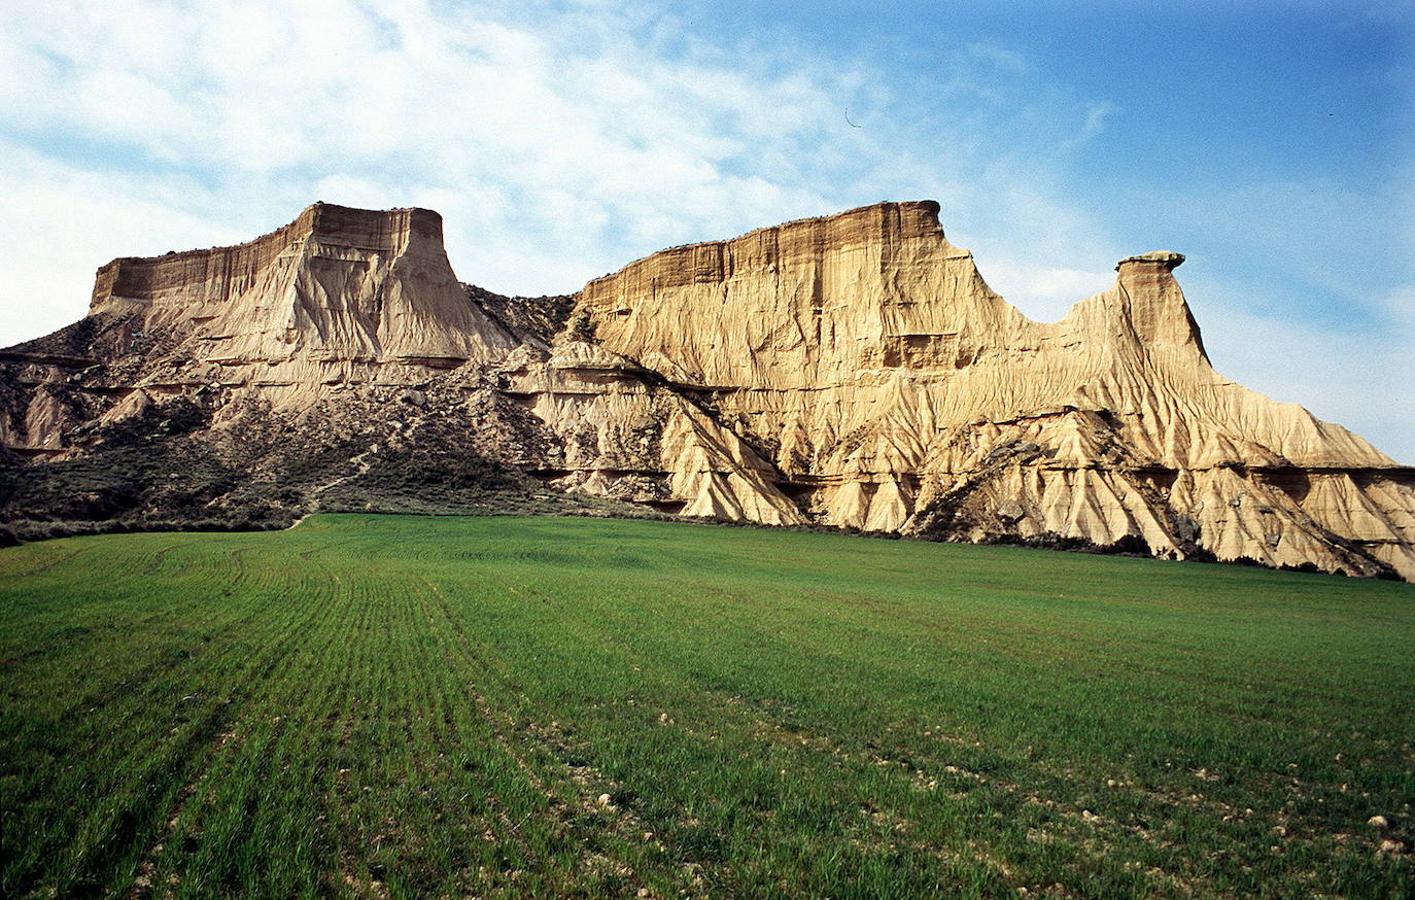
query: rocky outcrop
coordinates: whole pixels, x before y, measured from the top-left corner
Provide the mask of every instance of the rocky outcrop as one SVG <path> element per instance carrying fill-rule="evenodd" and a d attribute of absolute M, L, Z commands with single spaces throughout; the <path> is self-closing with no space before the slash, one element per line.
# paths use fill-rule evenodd
<path fill-rule="evenodd" d="M 1173 270 L 1184 257 L 1164 250 L 1122 259 L 1114 287 L 1084 301 L 1054 325 L 1029 321 L 988 287 L 969 253 L 946 241 L 933 203 L 884 204 L 761 230 L 730 241 L 674 248 L 587 285 L 580 302 L 603 345 L 657 372 L 716 411 L 773 464 L 803 512 L 817 521 L 867 530 L 934 533 L 965 540 L 1063 538 L 1110 546 L 1137 537 L 1159 556 L 1199 555 L 1375 575 L 1385 563 L 1408 575 L 1415 573 L 1408 522 L 1415 503 L 1409 472 L 1346 430 L 1246 390 L 1214 372 Z"/>
<path fill-rule="evenodd" d="M 101 453 L 103 429 L 178 396 L 207 391 L 212 434 L 263 410 L 270 415 L 341 422 L 339 410 L 359 409 L 365 427 L 379 396 L 411 391 L 424 400 L 400 407 L 400 429 L 435 419 L 484 455 L 532 474 L 553 489 L 651 506 L 659 512 L 779 525 L 815 524 L 970 541 L 1002 540 L 1139 549 L 1170 558 L 1211 558 L 1415 579 L 1415 475 L 1346 430 L 1242 388 L 1214 372 L 1174 271 L 1183 255 L 1161 250 L 1122 259 L 1112 288 L 1080 302 L 1059 323 L 1033 323 L 989 288 L 969 253 L 946 240 L 933 202 L 881 204 L 656 253 L 563 298 L 508 298 L 458 284 L 442 249 L 440 218 L 424 209 L 376 213 L 317 204 L 283 229 L 239 247 L 116 261 L 100 269 L 84 334 L 60 334 L 7 352 L 0 437 L 11 449 L 46 458 Z"/>
<path fill-rule="evenodd" d="M 197 338 L 191 356 L 209 366 L 202 375 L 239 387 L 288 388 L 275 399 L 281 404 L 307 403 L 318 386 L 350 382 L 415 380 L 425 368 L 454 368 L 469 363 L 484 364 L 507 352 L 516 341 L 468 299 L 450 266 L 443 247 L 441 217 L 422 208 L 376 212 L 315 203 L 286 227 L 239 246 L 172 254 L 152 259 L 119 258 L 98 270 L 90 312 L 132 313 L 135 327 L 168 329 Z"/>

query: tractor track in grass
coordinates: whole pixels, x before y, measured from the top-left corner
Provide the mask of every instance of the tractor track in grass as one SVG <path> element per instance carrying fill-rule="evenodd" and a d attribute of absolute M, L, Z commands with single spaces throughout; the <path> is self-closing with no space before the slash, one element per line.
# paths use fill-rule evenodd
<path fill-rule="evenodd" d="M 265 608 L 255 604 L 248 614 L 222 622 L 213 633 L 192 644 L 167 647 L 168 653 L 158 653 L 160 647 L 152 648 L 154 654 L 150 661 L 136 669 L 121 673 L 121 680 L 107 682 L 70 701 L 54 720 L 50 728 L 68 727 L 81 712 L 100 709 L 125 688 L 147 682 L 164 670 L 176 670 L 195 660 L 204 651 L 221 650 L 216 635 L 221 634 L 227 640 L 239 637 L 246 626 L 265 612 Z M 125 628 L 130 632 L 139 631 L 145 626 L 178 619 L 181 613 L 207 606 L 207 600 L 200 594 L 194 594 L 181 603 L 162 607 L 132 618 Z M 221 597 L 230 597 L 245 575 L 240 555 L 248 548 L 233 548 L 230 554 L 236 575 L 211 589 L 214 593 L 219 586 Z M 121 633 L 115 623 L 105 622 L 82 627 L 85 635 L 100 635 L 91 638 L 91 644 L 112 638 L 107 632 Z M 25 654 L 13 662 L 24 662 L 72 651 L 57 641 L 47 646 Z"/>
<path fill-rule="evenodd" d="M 468 681 L 465 685 L 481 717 L 489 726 L 498 745 L 533 786 L 545 799 L 558 825 L 570 831 L 575 831 L 574 821 L 564 800 L 549 785 L 527 758 L 522 740 L 520 749 L 509 734 L 529 735 L 530 731 L 519 727 L 514 716 L 506 712 L 497 710 L 475 683 Z M 430 580 L 423 578 L 443 622 L 452 632 L 464 661 L 473 669 L 502 682 L 504 688 L 512 688 L 508 680 L 496 671 L 491 661 L 477 650 L 467 634 L 464 626 L 452 611 L 443 591 Z M 593 804 L 588 790 L 580 794 L 581 807 L 592 808 Z M 565 765 L 565 775 L 573 781 L 571 770 Z M 551 751 L 550 756 L 559 760 Z"/>
<path fill-rule="evenodd" d="M 1107 832 L 1125 832 L 1160 848 L 1159 842 L 1145 829 L 1097 816 L 1083 806 L 1053 799 L 1020 782 L 972 770 L 963 765 L 931 758 L 922 760 L 914 753 L 887 751 L 870 741 L 860 750 L 844 749 L 834 737 L 782 722 L 772 706 L 735 694 L 709 690 L 725 707 L 740 706 L 749 711 L 758 734 L 786 748 L 813 750 L 861 767 L 873 767 L 888 773 L 889 778 L 918 791 L 932 793 L 942 788 L 953 801 L 968 799 L 978 786 L 1008 798 L 1016 807 L 1033 804 L 1047 808 L 1065 818 L 1061 823 L 1074 839 Z M 868 801 L 861 808 L 861 813 L 875 824 L 889 827 L 889 840 L 950 863 L 967 857 L 982 861 L 1013 888 L 1023 887 L 1033 892 L 1048 888 L 1049 884 L 1017 882 L 1017 862 L 1004 859 L 970 838 L 965 847 L 947 849 L 910 836 L 919 830 L 920 822 L 901 815 L 897 810 L 881 810 Z M 1152 867 L 1149 876 L 1160 881 L 1166 893 L 1192 894 L 1196 887 L 1193 879 Z M 939 732 L 929 735 L 947 746 L 982 748 L 982 744 Z M 1079 839 L 1070 845 L 1090 856 L 1093 862 L 1102 862 L 1110 851 L 1106 846 L 1085 848 Z"/>
<path fill-rule="evenodd" d="M 1033 806 L 1045 809 L 1054 831 L 1065 832 L 1074 851 L 1099 864 L 1113 856 L 1116 844 L 1129 840 L 1138 851 L 1140 844 L 1168 859 L 1142 867 L 1153 888 L 1175 893 L 1210 889 L 1211 865 L 1194 865 L 1192 860 L 1174 856 L 1176 842 L 1165 833 L 1171 818 L 1199 811 L 1236 829 L 1255 813 L 1191 790 L 1136 789 L 1127 779 L 1082 774 L 1069 767 L 1030 758 L 1005 760 L 1007 765 L 1021 767 L 1012 777 L 1003 777 L 985 766 L 979 771 L 970 770 L 966 752 L 941 755 L 928 748 L 903 746 L 894 751 L 887 746 L 898 739 L 867 740 L 857 751 L 843 747 L 837 738 L 782 719 L 783 708 L 770 701 L 762 701 L 745 694 L 698 686 L 695 690 L 714 699 L 714 709 L 743 708 L 754 729 L 778 746 L 796 750 L 804 748 L 860 767 L 871 766 L 929 792 L 951 786 L 954 797 L 961 798 L 981 787 L 1018 809 Z M 1157 808 L 1142 817 L 1116 818 L 1094 813 L 1124 792 L 1124 799 L 1142 798 Z M 921 729 L 931 742 L 959 749 L 985 752 L 982 742 L 945 733 L 939 726 Z M 984 862 L 1015 883 L 1015 866 L 969 840 L 965 853 Z M 597 629 L 603 640 L 626 651 L 632 649 L 624 640 L 625 627 Z M 948 860 L 962 854 L 939 854 L 938 848 L 904 839 L 897 841 Z M 874 818 L 881 813 L 868 801 L 860 809 Z M 686 732 L 711 739 L 713 733 L 684 728 Z M 908 832 L 919 823 L 902 821 L 899 831 Z M 1097 785 L 1105 783 L 1107 796 L 1097 796 Z M 1285 843 L 1294 843 L 1283 828 L 1282 832 Z M 1379 841 L 1370 842 L 1373 853 Z"/>
<path fill-rule="evenodd" d="M 62 554 L 57 554 L 52 558 L 46 560 L 39 565 L 33 568 L 9 572 L 8 575 L 16 578 L 31 577 L 45 573 L 71 561 L 87 550 L 87 546 L 82 546 Z M 7 564 L 13 559 L 13 555 L 8 555 L 0 558 L 5 560 Z"/>
<path fill-rule="evenodd" d="M 732 709 L 745 732 L 794 753 L 805 752 L 818 759 L 830 758 L 859 770 L 876 769 L 901 788 L 932 793 L 951 784 L 953 801 L 963 800 L 985 809 L 1004 797 L 1014 810 L 1032 802 L 1046 806 L 1072 823 L 1072 834 L 1084 837 L 1105 830 L 1117 835 L 1119 829 L 1157 844 L 1145 831 L 1094 816 L 1082 805 L 1043 799 L 1038 790 L 1049 780 L 1056 786 L 1075 783 L 1073 779 L 1049 772 L 1036 787 L 1028 788 L 1021 782 L 969 769 L 961 759 L 941 759 L 916 749 L 892 751 L 870 739 L 858 749 L 844 748 L 837 737 L 783 721 L 780 705 L 741 694 L 695 684 L 692 690 L 708 699 L 707 705 L 720 713 Z M 871 798 L 864 798 L 859 807 L 862 820 L 850 828 L 853 843 L 881 848 L 901 846 L 949 865 L 970 859 L 984 863 L 997 878 L 1016 887 L 1045 888 L 1049 885 L 1018 881 L 1018 862 L 1006 860 L 975 840 L 968 839 L 965 846 L 945 847 L 915 838 L 921 824 L 894 810 L 880 809 Z M 730 727 L 727 721 L 718 719 L 697 728 L 674 721 L 664 722 L 701 741 L 715 741 L 718 732 Z M 984 748 L 982 743 L 928 728 L 930 739 L 959 751 Z M 1192 880 L 1152 867 L 1147 877 L 1165 883 L 1168 891 L 1192 890 Z M 600 639 L 634 657 L 620 629 L 590 625 Z M 1100 864 L 1109 852 L 1105 846 L 1084 848 L 1077 842 L 1072 851 L 1088 856 L 1093 863 Z M 982 801 L 970 795 L 979 788 L 991 793 Z M 876 826 L 872 838 L 862 839 L 871 825 Z M 1028 768 L 1042 775 L 1043 770 L 1030 762 Z M 684 673 L 674 672 L 671 677 L 682 678 Z"/>
<path fill-rule="evenodd" d="M 146 848 L 139 857 L 133 884 L 128 893 L 128 898 L 141 898 L 151 896 L 154 892 L 153 879 L 161 853 L 174 837 L 183 812 L 202 780 L 206 777 L 208 770 L 197 764 L 206 761 L 193 752 L 190 764 L 186 768 L 191 773 L 170 803 L 165 825 L 158 835 Z M 224 714 L 210 728 L 204 729 L 204 733 L 193 736 L 192 747 L 205 738 L 210 739 L 212 753 L 219 751 L 226 742 L 225 736 L 234 732 L 223 732 L 219 730 L 229 720 Z M 223 711 L 228 710 L 233 700 L 228 698 L 220 707 Z"/>
<path fill-rule="evenodd" d="M 154 553 L 150 561 L 144 568 L 142 574 L 147 576 L 151 576 L 160 572 L 168 554 L 172 551 L 177 549 L 182 545 L 178 544 L 171 544 L 160 548 Z"/>
<path fill-rule="evenodd" d="M 292 536 L 118 535 L 18 548 L 0 580 L 0 694 L 1 894 L 446 896 L 907 895 L 950 893 L 1100 896 L 1405 896 L 1411 889 L 1411 728 L 1400 701 L 1415 690 L 1415 619 L 1408 587 L 1135 562 L 1137 584 L 1107 583 L 1111 611 L 1085 604 L 1087 562 L 1038 554 L 890 543 L 841 555 L 842 538 L 611 522 L 325 517 Z M 1019 564 L 1056 593 L 1010 588 Z M 81 549 L 33 579 L 10 572 Z"/>
<path fill-rule="evenodd" d="M 252 740 L 260 742 L 255 764 L 256 773 L 268 773 L 275 759 L 267 751 L 277 750 L 290 731 L 295 713 L 318 686 L 314 680 L 298 676 L 304 671 L 302 655 L 317 656 L 319 644 L 308 641 L 311 636 L 322 638 L 326 646 L 338 632 L 328 627 L 346 606 L 347 600 L 335 594 L 307 604 L 300 615 L 291 616 L 261 651 L 259 668 L 242 674 L 238 690 L 223 701 L 235 714 L 221 723 L 229 727 L 215 733 L 202 756 L 188 762 L 186 782 L 175 797 L 164 827 L 144 850 L 143 859 L 158 862 L 159 853 L 203 831 L 203 810 L 216 801 L 215 793 L 220 781 L 239 769 Z M 168 886 L 181 882 L 176 861 L 164 856 L 154 871 L 168 876 L 163 883 Z"/>
<path fill-rule="evenodd" d="M 424 577 L 422 582 L 436 599 L 431 606 L 420 600 L 419 607 L 430 634 L 451 637 L 451 645 L 446 647 L 447 651 L 465 653 L 466 636 L 452 619 L 440 589 Z M 504 736 L 496 727 L 496 719 L 485 696 L 475 689 L 475 685 L 458 678 L 457 682 L 471 692 L 477 715 L 490 730 L 497 745 L 531 783 L 540 794 L 546 795 L 546 788 L 520 757 L 512 753 Z M 532 859 L 535 855 L 534 849 L 521 830 L 526 821 L 514 821 L 504 801 L 493 792 L 489 792 L 481 799 L 490 806 L 501 826 L 502 834 L 512 841 L 525 858 Z M 451 737 L 450 746 L 465 746 L 476 736 L 464 732 L 448 696 L 444 694 L 440 698 L 441 723 Z"/>
<path fill-rule="evenodd" d="M 497 709 L 473 681 L 465 684 L 482 717 L 489 725 L 497 743 L 545 800 L 558 828 L 582 840 L 591 837 L 582 823 L 587 815 L 596 827 L 612 834 L 627 845 L 652 843 L 656 835 L 631 808 L 612 802 L 622 787 L 591 766 L 575 766 L 568 761 L 570 748 L 560 738 L 558 728 L 543 727 L 530 718 L 522 725 L 512 713 Z M 427 578 L 421 578 L 446 626 L 451 630 L 466 664 L 500 682 L 503 690 L 516 693 L 515 686 L 476 646 L 453 611 L 443 590 Z M 561 776 L 561 782 L 571 784 L 577 806 L 572 807 L 540 773 L 532 760 L 536 756 L 553 764 Z M 637 890 L 651 890 L 622 851 L 607 862 Z M 679 855 L 681 868 L 675 874 L 682 894 L 701 886 L 682 876 L 682 869 L 701 870 L 702 864 Z M 581 859 L 582 866 L 593 868 L 595 859 Z M 607 794 L 611 799 L 607 804 L 600 800 Z"/>
<path fill-rule="evenodd" d="M 224 691 L 207 692 L 210 697 L 199 721 L 175 752 L 166 753 L 164 770 L 175 775 L 164 780 L 180 784 L 164 806 L 157 797 L 123 815 L 134 822 L 151 821 L 154 834 L 136 854 L 134 845 L 141 839 L 141 831 L 135 827 L 126 839 L 115 839 L 74 867 L 81 884 L 109 864 L 131 854 L 135 856 L 134 876 L 142 876 L 145 863 L 153 871 L 157 870 L 158 848 L 170 846 L 178 824 L 201 784 L 212 776 L 212 763 L 225 749 L 239 745 L 223 736 L 228 725 L 233 736 L 240 730 L 242 718 L 260 714 L 250 706 L 253 699 L 272 691 L 271 675 L 290 657 L 292 650 L 334 612 L 337 602 L 332 598 L 322 603 L 308 603 L 303 616 L 295 615 L 282 624 L 272 623 L 274 631 L 256 654 L 245 656 L 251 666 Z M 248 616 L 234 623 L 227 633 L 238 633 L 239 625 L 259 619 L 266 608 L 257 604 Z M 201 691 L 183 699 L 178 707 L 201 697 Z M 160 821 L 153 819 L 159 806 L 166 812 Z M 150 779 L 156 784 L 160 771 Z"/>
<path fill-rule="evenodd" d="M 733 715 L 742 731 L 795 753 L 806 751 L 818 758 L 828 757 L 856 768 L 881 770 L 900 786 L 932 791 L 940 778 L 971 790 L 982 786 L 1018 806 L 1025 802 L 1023 788 L 1017 783 L 971 771 L 961 765 L 938 763 L 938 779 L 929 779 L 921 767 L 908 759 L 911 754 L 893 754 L 869 741 L 860 751 L 843 748 L 837 738 L 781 721 L 780 710 L 768 702 L 755 701 L 743 695 L 704 687 L 695 682 L 692 691 L 708 699 L 708 706 L 718 711 L 736 710 Z M 862 819 L 848 828 L 851 843 L 879 851 L 905 846 L 922 857 L 936 859 L 948 865 L 972 860 L 984 863 L 998 879 L 1016 886 L 1026 886 L 1016 878 L 1015 866 L 972 839 L 965 847 L 944 847 L 912 837 L 919 823 L 899 817 L 897 813 L 880 809 L 868 797 L 858 806 Z M 632 647 L 625 642 L 622 630 L 584 621 L 580 623 L 604 643 L 625 652 L 627 658 L 635 658 Z M 664 712 L 659 721 L 703 742 L 715 740 L 718 732 L 734 727 L 726 720 L 714 720 L 711 728 L 697 729 L 668 720 Z M 939 742 L 960 747 L 979 747 L 963 738 L 939 734 Z M 1063 811 L 1093 826 L 1099 819 L 1085 819 L 1082 807 Z M 535 587 L 510 588 L 513 594 L 540 597 Z M 681 680 L 684 672 L 659 672 Z M 1103 859 L 1104 851 L 1090 854 L 1094 862 Z M 967 790 L 953 793 L 955 798 L 965 797 Z M 876 832 L 865 838 L 871 824 Z M 880 826 L 893 825 L 887 832 Z M 533 721 L 528 728 L 537 729 Z"/>
<path fill-rule="evenodd" d="M 155 655 L 151 660 L 137 669 L 124 673 L 121 681 L 96 687 L 83 696 L 75 700 L 56 718 L 51 727 L 64 728 L 71 726 L 85 712 L 105 708 L 117 698 L 129 697 L 136 691 L 150 684 L 161 675 L 176 673 L 197 666 L 206 659 L 219 656 L 227 650 L 227 644 L 236 642 L 244 633 L 245 626 L 258 619 L 268 610 L 257 605 L 246 615 L 223 625 L 224 642 L 215 639 L 200 642 L 190 648 L 169 649 Z M 159 612 L 146 618 L 142 624 L 149 624 L 167 617 Z M 106 736 L 96 733 L 94 741 L 101 741 Z"/>
<path fill-rule="evenodd" d="M 1094 787 L 1097 778 L 1037 761 L 1022 763 L 1040 777 L 1011 779 L 969 769 L 966 765 L 912 752 L 891 752 L 867 745 L 860 750 L 843 749 L 834 737 L 782 722 L 773 706 L 723 691 L 705 690 L 725 707 L 739 706 L 749 710 L 759 734 L 780 746 L 793 749 L 806 748 L 860 766 L 873 766 L 912 784 L 919 791 L 947 790 L 957 800 L 968 796 L 978 786 L 1007 797 L 1016 808 L 1035 807 L 1046 809 L 1050 829 L 1035 829 L 1028 840 L 1062 843 L 1099 864 L 1114 854 L 1116 841 L 1131 838 L 1162 854 L 1171 854 L 1178 845 L 1166 832 L 1174 815 L 1196 811 L 1237 827 L 1254 821 L 1288 852 L 1319 849 L 1330 834 L 1314 834 L 1304 837 L 1289 833 L 1288 821 L 1195 793 L 1136 786 L 1126 780 L 1108 779 L 1105 790 L 1144 800 L 1160 807 L 1144 821 L 1127 821 L 1091 811 L 1109 806 L 1103 796 L 1098 804 L 1059 799 L 1063 793 L 1075 794 Z M 968 856 L 984 861 L 1015 887 L 1027 887 L 1034 892 L 1049 885 L 1041 883 L 1017 884 L 1015 877 L 1017 863 L 1004 860 L 970 839 L 966 850 L 949 851 L 908 837 L 920 823 L 865 804 L 861 811 L 882 824 L 895 818 L 891 840 L 948 861 Z M 1213 890 L 1211 875 L 1180 862 L 1179 870 L 1152 862 L 1142 868 L 1153 889 L 1173 896 L 1200 894 Z M 982 748 L 982 744 L 929 729 L 931 738 L 949 746 Z M 1369 840 L 1373 854 L 1379 840 Z M 702 734 L 689 727 L 683 729 L 691 734 Z M 1067 792 L 1055 789 L 1066 784 Z"/>

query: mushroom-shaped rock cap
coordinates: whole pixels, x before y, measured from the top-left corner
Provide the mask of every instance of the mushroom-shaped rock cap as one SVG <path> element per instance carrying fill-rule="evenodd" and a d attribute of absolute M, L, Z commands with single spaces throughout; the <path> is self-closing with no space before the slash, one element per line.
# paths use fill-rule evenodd
<path fill-rule="evenodd" d="M 1158 263 L 1171 270 L 1184 262 L 1185 258 L 1183 254 L 1177 252 L 1165 250 L 1157 250 L 1127 257 L 1119 261 L 1116 266 L 1117 272 L 1128 263 Z"/>

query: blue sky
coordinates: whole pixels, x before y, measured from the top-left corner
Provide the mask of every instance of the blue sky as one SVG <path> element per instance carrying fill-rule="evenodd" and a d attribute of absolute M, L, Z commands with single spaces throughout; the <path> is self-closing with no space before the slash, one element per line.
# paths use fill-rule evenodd
<path fill-rule="evenodd" d="M 1396 4 L 1291 2 L 1165 3 L 606 3 L 232 0 L 178 4 L 144 0 L 64 4 L 18 0 L 0 24 L 0 192 L 8 207 L 0 229 L 0 345 L 42 334 L 83 315 L 94 268 L 111 257 L 241 241 L 281 224 L 314 199 L 375 207 L 430 205 L 446 217 L 449 255 L 461 278 L 507 293 L 563 292 L 656 248 L 885 199 L 938 198 L 949 239 L 973 250 L 986 279 L 1032 317 L 1050 320 L 1111 281 L 1117 258 L 1154 248 L 1180 249 L 1190 260 L 1178 271 L 1217 368 L 1237 381 L 1351 427 L 1403 462 L 1415 463 L 1415 21 Z"/>

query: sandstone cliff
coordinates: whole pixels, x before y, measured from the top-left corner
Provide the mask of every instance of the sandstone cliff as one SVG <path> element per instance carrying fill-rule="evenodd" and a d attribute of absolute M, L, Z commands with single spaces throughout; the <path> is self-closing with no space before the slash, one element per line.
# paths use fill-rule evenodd
<path fill-rule="evenodd" d="M 225 369 L 219 376 L 223 382 L 302 389 L 309 384 L 389 378 L 389 367 L 456 367 L 469 362 L 484 363 L 508 351 L 515 342 L 465 297 L 443 250 L 441 217 L 429 210 L 409 209 L 383 213 L 319 204 L 306 208 L 292 224 L 244 245 L 144 259 L 118 259 L 98 270 L 90 311 L 137 310 L 139 328 L 169 327 L 188 329 L 205 343 L 198 357 Z"/>
<path fill-rule="evenodd" d="M 56 465 L 104 453 L 106 430 L 137 421 L 179 398 L 199 399 L 203 420 L 184 440 L 243 470 L 280 470 L 278 442 L 259 460 L 242 460 L 241 434 L 292 431 L 335 453 L 358 485 L 379 453 L 447 453 L 452 445 L 504 469 L 528 473 L 559 496 L 603 497 L 674 514 L 781 525 L 818 524 L 970 541 L 1001 540 L 1138 549 L 1173 558 L 1199 557 L 1415 579 L 1415 475 L 1341 427 L 1247 390 L 1214 372 L 1174 272 L 1184 257 L 1164 250 L 1122 259 L 1112 288 L 1079 303 L 1059 323 L 1033 323 L 989 288 L 968 252 L 947 242 L 932 202 L 887 203 L 664 251 L 590 283 L 572 298 L 506 298 L 457 283 L 442 248 L 440 218 L 424 209 L 377 213 L 316 204 L 283 229 L 239 247 L 115 261 L 99 270 L 89 319 L 58 334 L 5 352 L 0 437 L 9 449 Z M 330 486 L 313 475 L 290 507 L 315 505 Z"/>

